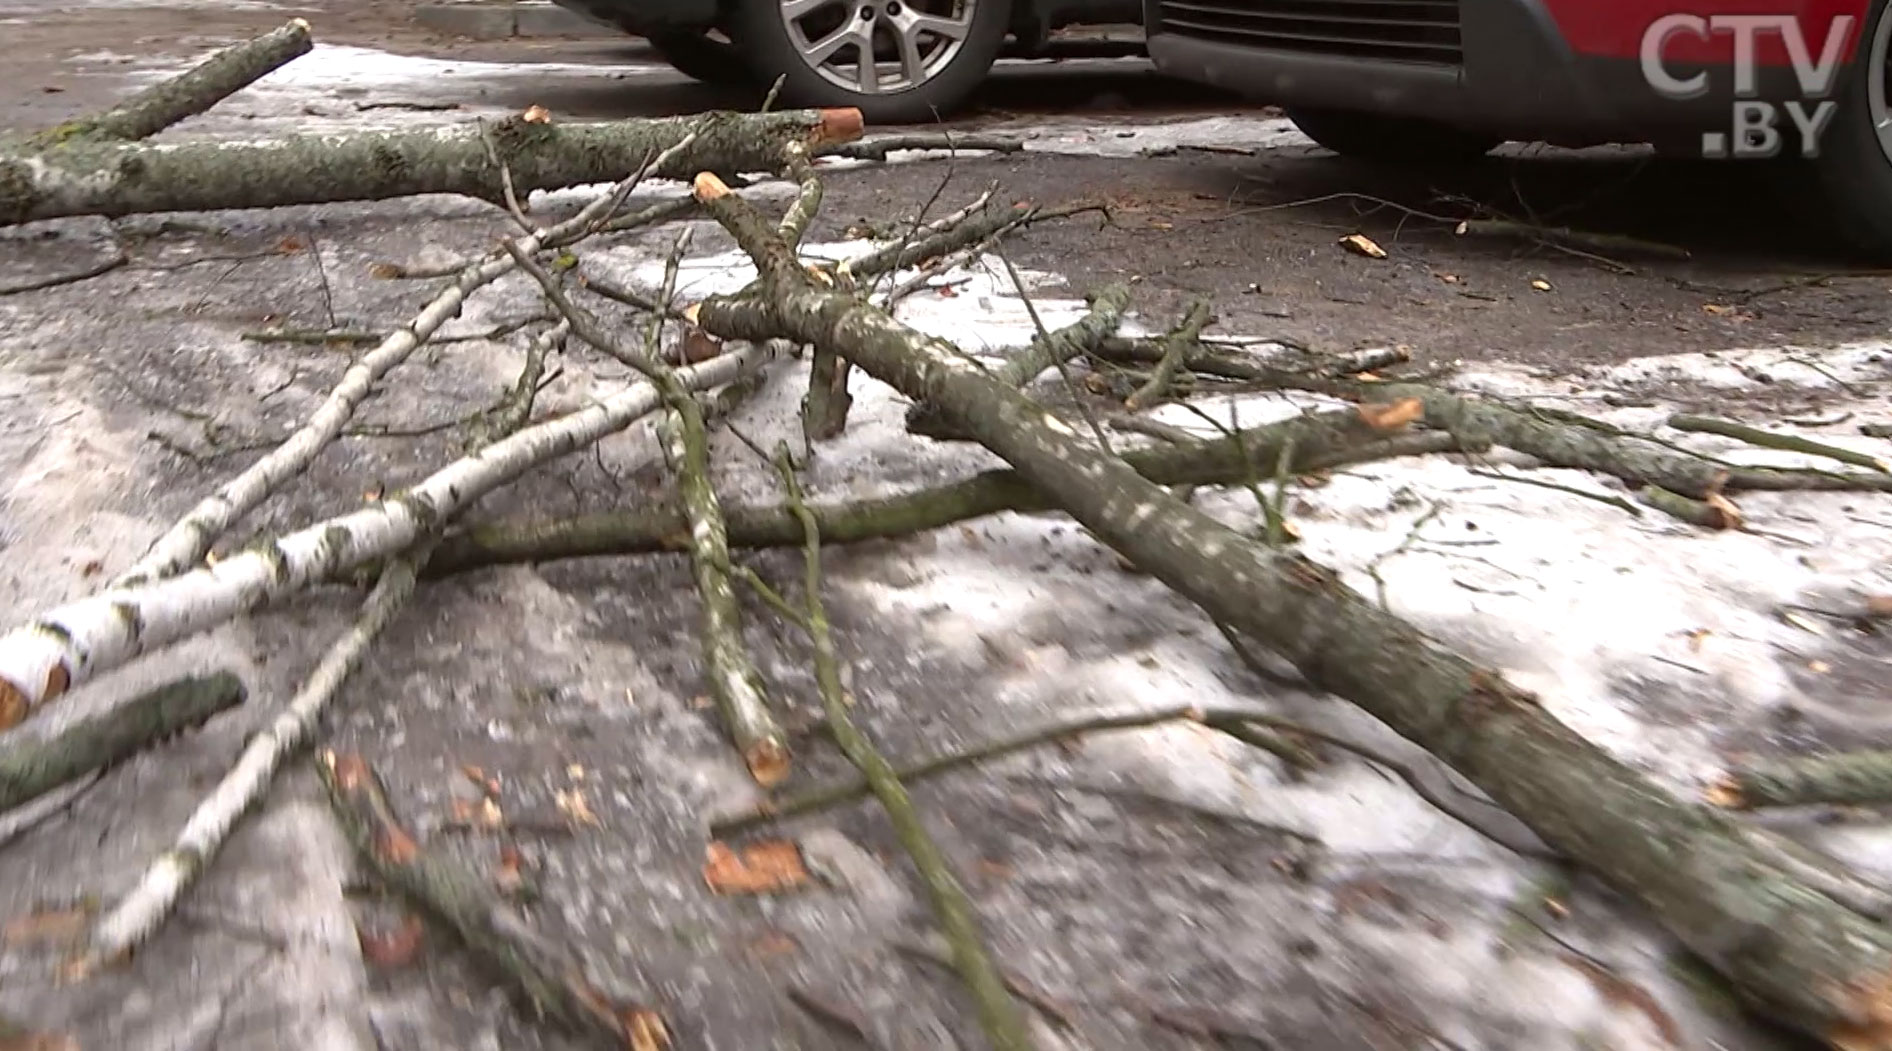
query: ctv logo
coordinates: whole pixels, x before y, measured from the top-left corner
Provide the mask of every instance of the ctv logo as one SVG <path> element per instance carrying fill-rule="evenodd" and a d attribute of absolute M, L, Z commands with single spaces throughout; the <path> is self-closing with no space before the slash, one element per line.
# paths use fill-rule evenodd
<path fill-rule="evenodd" d="M 1664 66 L 1661 52 L 1670 39 L 1687 33 L 1705 41 L 1715 34 L 1732 34 L 1734 94 L 1730 132 L 1706 132 L 1701 139 L 1704 157 L 1770 158 L 1779 155 L 1784 142 L 1780 122 L 1782 108 L 1797 134 L 1802 156 L 1818 156 L 1818 138 L 1833 117 L 1837 102 L 1829 97 L 1834 89 L 1841 58 L 1857 19 L 1849 14 L 1834 17 L 1815 57 L 1796 17 L 1785 15 L 1714 15 L 1672 14 L 1654 21 L 1643 33 L 1640 50 L 1641 69 L 1647 82 L 1660 94 L 1680 101 L 1700 97 L 1709 90 L 1708 73 L 1699 71 L 1686 78 L 1677 77 Z M 1758 98 L 1756 44 L 1765 35 L 1777 36 L 1784 45 L 1802 97 L 1780 105 Z"/>

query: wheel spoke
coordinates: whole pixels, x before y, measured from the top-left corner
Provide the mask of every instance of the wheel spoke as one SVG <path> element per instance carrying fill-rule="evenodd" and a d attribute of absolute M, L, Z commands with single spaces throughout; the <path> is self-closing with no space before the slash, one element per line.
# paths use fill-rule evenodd
<path fill-rule="evenodd" d="M 871 28 L 861 34 L 862 38 L 858 50 L 858 63 L 857 67 L 859 88 L 863 94 L 879 94 L 881 89 L 875 45 Z"/>
<path fill-rule="evenodd" d="M 909 9 L 903 12 L 903 19 L 908 24 L 902 26 L 902 36 L 916 36 L 919 33 L 930 33 L 949 40 L 962 41 L 966 37 L 968 29 L 966 22 L 923 13 L 913 12 Z"/>
<path fill-rule="evenodd" d="M 848 23 L 831 33 L 801 49 L 804 59 L 813 67 L 824 65 L 840 49 L 850 44 L 871 47 L 861 41 L 856 22 L 851 19 Z"/>
<path fill-rule="evenodd" d="M 909 85 L 917 85 L 925 80 L 925 69 L 919 45 L 920 32 L 911 19 L 895 18 L 893 22 L 898 46 L 899 60 L 903 76 Z"/>

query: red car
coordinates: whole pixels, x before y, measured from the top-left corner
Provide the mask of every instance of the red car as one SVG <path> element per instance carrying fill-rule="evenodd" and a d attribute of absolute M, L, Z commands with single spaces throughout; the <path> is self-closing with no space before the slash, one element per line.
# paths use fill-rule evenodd
<path fill-rule="evenodd" d="M 1338 153 L 1385 160 L 1476 156 L 1507 140 L 1540 141 L 1572 146 L 1646 141 L 1664 152 L 1719 158 L 1787 158 L 1838 216 L 1840 228 L 1873 255 L 1892 259 L 1892 110 L 1888 110 L 1889 0 L 1143 0 L 1151 58 L 1168 75 L 1237 91 L 1282 106 L 1306 135 Z"/>

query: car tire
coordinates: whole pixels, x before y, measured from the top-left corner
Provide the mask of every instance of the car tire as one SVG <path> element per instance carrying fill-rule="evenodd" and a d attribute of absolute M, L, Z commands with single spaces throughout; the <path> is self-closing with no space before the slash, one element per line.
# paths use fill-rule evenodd
<path fill-rule="evenodd" d="M 1809 174 L 1840 235 L 1860 251 L 1880 262 L 1892 262 L 1892 122 L 1882 129 L 1874 126 L 1892 119 L 1892 5 L 1882 0 L 1875 5 L 1855 53 L 1862 57 L 1847 71 L 1832 120 L 1819 139 Z M 1798 149 L 1797 141 L 1784 142 L 1783 149 Z M 1786 136 L 1798 138 L 1790 127 Z"/>
<path fill-rule="evenodd" d="M 731 14 L 730 33 L 751 65 L 753 78 L 767 84 L 782 76 L 781 102 L 792 107 L 857 107 L 870 124 L 930 122 L 958 108 L 987 75 L 1002 46 L 1011 20 L 1011 0 L 735 0 Z M 867 31 L 879 45 L 896 44 L 903 30 L 916 41 L 907 62 L 894 50 L 894 90 L 862 91 L 860 73 L 844 60 L 859 55 L 862 23 L 872 27 Z M 816 46 L 830 44 L 828 62 L 817 62 Z M 959 34 L 955 39 L 927 25 Z M 802 9 L 791 17 L 790 6 Z"/>
<path fill-rule="evenodd" d="M 753 80 L 748 63 L 735 45 L 702 32 L 670 31 L 647 36 L 647 42 L 667 64 L 691 79 L 714 86 L 742 86 L 751 84 Z"/>
<path fill-rule="evenodd" d="M 1319 145 L 1343 156 L 1379 162 L 1410 163 L 1461 162 L 1474 160 L 1501 144 L 1502 140 L 1425 120 L 1354 111 L 1291 107 L 1286 114 L 1301 131 Z"/>

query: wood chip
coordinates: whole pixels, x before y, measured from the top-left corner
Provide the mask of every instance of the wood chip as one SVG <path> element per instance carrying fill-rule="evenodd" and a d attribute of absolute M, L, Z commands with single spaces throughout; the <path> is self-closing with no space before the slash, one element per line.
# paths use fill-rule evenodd
<path fill-rule="evenodd" d="M 1347 235 L 1339 239 L 1338 243 L 1344 247 L 1357 254 L 1375 259 L 1387 259 L 1387 253 L 1377 243 L 1361 234 L 1356 233 Z"/>
<path fill-rule="evenodd" d="M 1393 403 L 1381 404 L 1361 404 L 1356 408 L 1360 416 L 1374 430 L 1387 431 L 1398 430 L 1424 416 L 1423 402 L 1417 398 L 1405 398 Z"/>
<path fill-rule="evenodd" d="M 717 894 L 760 894 L 793 889 L 808 883 L 809 876 L 798 847 L 791 841 L 778 840 L 759 843 L 744 848 L 740 855 L 721 841 L 708 844 L 703 874 L 706 884 Z"/>

